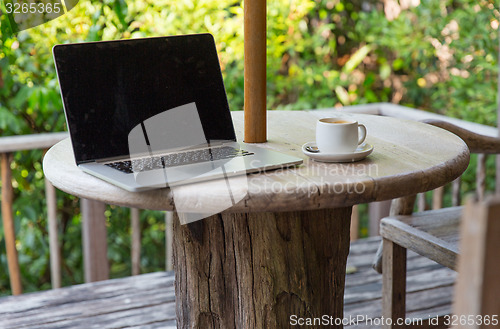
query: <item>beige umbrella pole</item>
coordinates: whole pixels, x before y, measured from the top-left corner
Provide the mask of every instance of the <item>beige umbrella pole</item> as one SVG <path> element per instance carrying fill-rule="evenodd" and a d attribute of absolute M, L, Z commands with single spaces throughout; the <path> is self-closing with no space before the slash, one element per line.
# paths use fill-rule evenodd
<path fill-rule="evenodd" d="M 245 122 L 244 131 L 244 141 L 248 143 L 261 143 L 266 141 L 266 39 L 266 0 L 245 0 L 244 3 L 244 101 L 244 118 Z"/>

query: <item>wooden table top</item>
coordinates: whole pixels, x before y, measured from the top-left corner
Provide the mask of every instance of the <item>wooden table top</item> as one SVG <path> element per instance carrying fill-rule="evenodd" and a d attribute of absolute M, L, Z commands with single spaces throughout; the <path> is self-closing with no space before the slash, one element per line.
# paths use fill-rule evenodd
<path fill-rule="evenodd" d="M 305 163 L 294 168 L 228 178 L 231 186 L 244 198 L 225 212 L 249 212 L 305 210 L 351 206 L 360 203 L 386 200 L 431 190 L 454 180 L 467 168 L 469 161 L 469 152 L 465 143 L 458 137 L 442 129 L 417 122 L 381 116 L 343 113 L 336 110 L 316 110 L 312 111 L 268 111 L 268 142 L 260 146 L 303 158 Z M 129 192 L 81 171 L 75 164 L 70 139 L 65 139 L 52 147 L 47 153 L 43 162 L 45 175 L 57 188 L 77 196 L 116 205 L 157 210 L 173 210 L 174 201 L 177 208 L 196 213 L 212 212 L 220 207 L 220 201 L 227 192 L 227 182 L 221 179 L 176 187 L 172 190 L 167 188 L 142 192 Z M 366 141 L 374 146 L 374 152 L 361 162 L 339 164 L 317 162 L 302 154 L 301 147 L 304 143 L 314 141 L 316 121 L 321 117 L 342 116 L 356 119 L 367 127 L 368 135 Z M 231 112 L 239 141 L 243 140 L 243 112 Z"/>

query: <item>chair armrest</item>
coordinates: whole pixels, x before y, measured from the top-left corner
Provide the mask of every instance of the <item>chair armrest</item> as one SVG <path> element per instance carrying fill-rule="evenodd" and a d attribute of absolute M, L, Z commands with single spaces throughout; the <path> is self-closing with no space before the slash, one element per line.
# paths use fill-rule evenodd
<path fill-rule="evenodd" d="M 455 134 L 461 138 L 467 145 L 472 153 L 496 154 L 500 154 L 500 138 L 497 138 L 478 134 L 445 121 L 433 119 L 427 119 L 422 121 L 422 122 L 436 126 L 449 131 Z"/>

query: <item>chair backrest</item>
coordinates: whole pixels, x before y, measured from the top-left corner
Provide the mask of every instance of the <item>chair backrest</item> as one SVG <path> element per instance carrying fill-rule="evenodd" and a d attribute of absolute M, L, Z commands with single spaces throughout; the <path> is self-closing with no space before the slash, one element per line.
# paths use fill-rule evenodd
<path fill-rule="evenodd" d="M 458 262 L 458 277 L 455 289 L 455 295 L 453 308 L 454 314 L 451 319 L 455 324 L 457 328 L 491 328 L 500 326 L 500 214 L 500 196 L 489 197 L 485 202 L 476 202 L 471 199 L 467 200 L 461 226 L 461 233 L 460 254 Z"/>

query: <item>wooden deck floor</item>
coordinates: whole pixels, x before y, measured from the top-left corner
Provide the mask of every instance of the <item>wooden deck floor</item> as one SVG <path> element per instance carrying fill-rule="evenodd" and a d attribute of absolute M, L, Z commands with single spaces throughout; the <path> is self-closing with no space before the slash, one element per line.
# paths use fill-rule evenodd
<path fill-rule="evenodd" d="M 60 289 L 8 297 L 0 298 L 0 328 L 83 328 L 131 328 L 151 329 L 156 328 L 171 329 L 175 328 L 174 277 L 172 272 L 161 272 L 70 287 Z M 347 275 L 345 298 L 345 320 L 365 318 L 379 318 L 381 313 L 381 276 L 371 268 L 371 263 L 379 242 L 379 237 L 352 242 L 347 266 L 354 272 Z M 408 317 L 420 318 L 444 314 L 450 311 L 450 303 L 455 273 L 417 255 L 409 253 L 408 258 Z M 360 321 L 353 325 L 348 325 L 344 328 L 379 328 L 375 323 Z"/>

